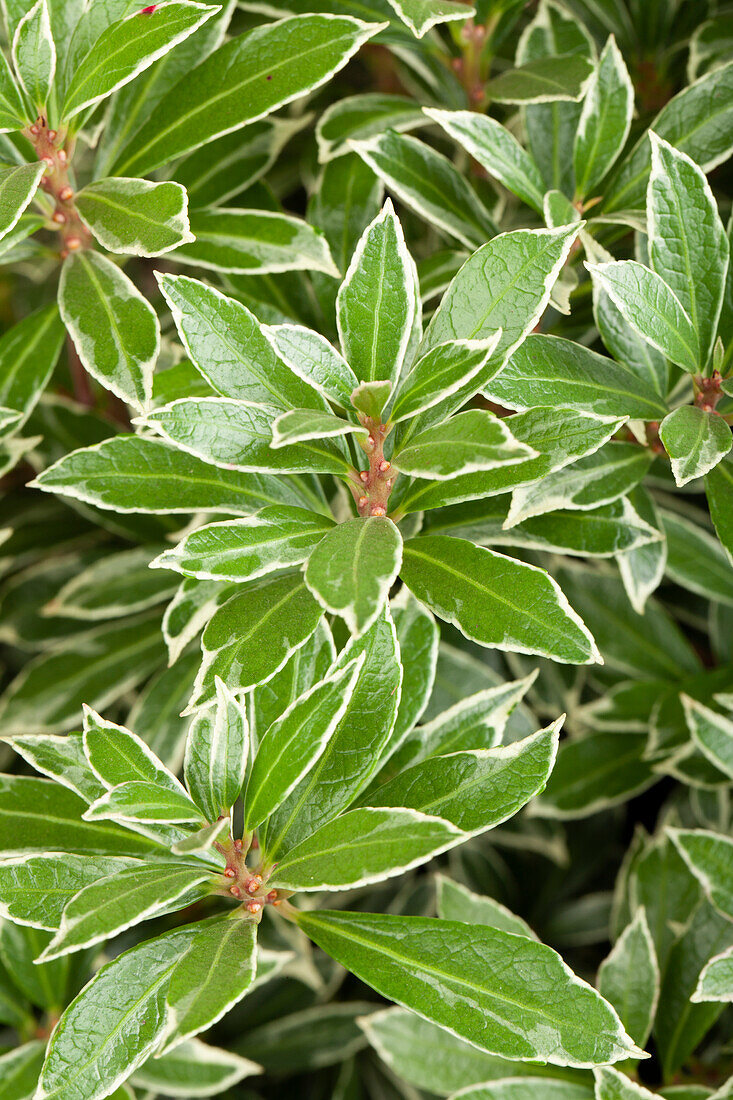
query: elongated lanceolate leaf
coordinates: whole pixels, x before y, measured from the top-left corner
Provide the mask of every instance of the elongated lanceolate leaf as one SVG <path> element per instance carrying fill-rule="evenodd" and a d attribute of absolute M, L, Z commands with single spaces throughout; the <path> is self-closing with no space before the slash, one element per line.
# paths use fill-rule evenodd
<path fill-rule="evenodd" d="M 512 651 L 544 654 L 562 662 L 586 664 L 598 661 L 599 655 L 593 639 L 552 578 L 537 568 L 494 553 L 465 541 L 442 536 L 424 536 L 405 543 L 401 575 L 409 588 L 441 618 L 456 625 L 468 637 L 484 646 L 503 648 Z"/>
<path fill-rule="evenodd" d="M 610 36 L 603 50 L 585 97 L 576 135 L 573 154 L 577 196 L 583 197 L 592 193 L 613 165 L 626 143 L 634 110 L 634 88 L 622 55 L 613 36 Z"/>
<path fill-rule="evenodd" d="M 711 471 L 731 449 L 733 442 L 730 426 L 717 414 L 695 406 L 684 405 L 667 415 L 660 425 L 660 437 L 669 456 L 675 481 L 680 486 Z"/>
<path fill-rule="evenodd" d="M 720 912 L 729 919 L 733 919 L 733 840 L 721 834 L 702 829 L 669 829 L 669 834 L 675 846 L 690 870 L 700 883 L 708 897 Z"/>
<path fill-rule="evenodd" d="M 0 865 L 0 912 L 15 923 L 52 930 L 59 929 L 64 907 L 81 890 L 103 878 L 141 863 L 131 857 L 79 855 L 68 853 L 45 852 L 4 859 Z"/>
<path fill-rule="evenodd" d="M 359 47 L 382 28 L 383 24 L 365 23 L 347 16 L 305 15 L 258 27 L 248 33 L 229 40 L 179 81 L 162 100 L 152 118 L 137 131 L 114 165 L 115 174 L 143 175 L 182 154 L 265 116 L 270 112 L 320 86 L 347 63 Z"/>
<path fill-rule="evenodd" d="M 72 118 L 85 108 L 110 95 L 112 91 L 128 83 L 165 53 L 191 34 L 218 10 L 215 6 L 210 6 L 185 0 L 169 0 L 135 12 L 120 21 L 113 22 L 105 29 L 76 69 L 66 94 L 62 112 L 64 119 Z"/>
<path fill-rule="evenodd" d="M 332 527 L 332 522 L 325 516 L 299 508 L 270 506 L 244 519 L 210 524 L 191 533 L 176 547 L 161 554 L 151 565 L 160 568 L 173 569 L 187 576 L 205 579 L 247 581 L 303 561 Z"/>
<path fill-rule="evenodd" d="M 589 986 L 573 975 L 556 953 L 543 944 L 496 929 L 428 918 L 323 911 L 297 914 L 298 924 L 317 944 L 379 992 L 489 1052 L 519 1060 L 537 1059 L 559 1065 L 589 1066 L 601 1059 L 614 1062 L 639 1053 L 625 1032 L 614 1010 Z"/>
<path fill-rule="evenodd" d="M 414 363 L 399 385 L 389 417 L 390 421 L 396 423 L 410 418 L 435 406 L 440 406 L 444 400 L 466 386 L 472 378 L 482 379 L 482 374 L 501 337 L 501 330 L 490 339 L 479 341 L 450 341 L 437 345 Z M 478 381 L 477 388 L 482 384 Z"/>
<path fill-rule="evenodd" d="M 184 764 L 184 771 L 188 790 L 208 821 L 213 822 L 230 811 L 241 793 L 249 756 L 249 726 L 245 709 L 218 677 L 215 682 L 216 690 L 216 704 L 207 711 L 199 713 L 189 727 Z"/>
<path fill-rule="evenodd" d="M 323 679 L 290 704 L 265 732 L 253 763 L 244 797 L 244 830 L 250 834 L 279 807 L 318 760 L 336 729 L 348 705 L 364 661 L 363 655 Z"/>

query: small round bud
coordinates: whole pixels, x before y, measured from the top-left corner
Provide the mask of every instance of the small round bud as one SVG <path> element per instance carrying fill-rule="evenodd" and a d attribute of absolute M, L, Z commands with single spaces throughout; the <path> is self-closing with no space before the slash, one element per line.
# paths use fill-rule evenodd
<path fill-rule="evenodd" d="M 391 463 L 384 458 L 380 463 L 378 468 L 381 473 L 385 473 L 387 471 L 391 468 Z"/>
<path fill-rule="evenodd" d="M 255 914 L 259 913 L 263 907 L 261 902 L 252 900 L 246 904 L 246 908 L 250 913 Z"/>
<path fill-rule="evenodd" d="M 371 511 L 371 515 L 375 517 L 382 517 L 386 516 L 386 509 L 381 505 L 377 504 L 372 506 Z"/>
<path fill-rule="evenodd" d="M 52 214 L 52 219 L 55 223 L 60 225 L 65 223 L 67 219 L 65 214 L 61 211 L 55 211 L 53 215 Z"/>
<path fill-rule="evenodd" d="M 40 129 L 37 124 L 33 123 L 29 128 L 31 134 L 35 136 L 39 135 Z"/>
<path fill-rule="evenodd" d="M 82 243 L 79 237 L 72 236 L 67 239 L 66 243 L 69 250 L 74 251 L 78 250 L 81 246 Z"/>
<path fill-rule="evenodd" d="M 241 852 L 243 848 L 243 843 L 241 839 L 236 839 L 234 842 L 234 847 L 237 852 Z"/>
<path fill-rule="evenodd" d="M 367 483 L 369 475 L 367 471 L 361 471 L 359 475 L 360 479 L 363 483 Z"/>
<path fill-rule="evenodd" d="M 262 886 L 262 878 L 258 875 L 254 875 L 245 882 L 245 888 L 248 893 L 253 894 Z"/>
<path fill-rule="evenodd" d="M 273 900 L 272 904 L 274 907 L 278 907 L 282 905 L 282 900 L 284 899 L 278 899 L 274 901 Z"/>
<path fill-rule="evenodd" d="M 374 446 L 375 441 L 373 436 L 370 434 L 367 438 L 367 442 L 370 446 Z"/>
<path fill-rule="evenodd" d="M 57 136 L 57 131 L 52 129 L 48 131 L 48 138 L 51 142 L 55 141 L 58 135 Z"/>
<path fill-rule="evenodd" d="M 230 867 L 227 867 L 224 872 L 224 875 L 229 878 L 236 878 L 236 873 L 234 869 Z"/>
<path fill-rule="evenodd" d="M 237 898 L 242 898 L 242 891 L 237 885 L 233 885 L 229 891 L 231 895 Z"/>
<path fill-rule="evenodd" d="M 68 158 L 67 152 L 63 149 L 60 149 L 57 155 L 60 162 L 65 163 L 67 162 Z"/>
<path fill-rule="evenodd" d="M 267 895 L 266 901 L 273 903 L 278 897 L 278 890 L 271 890 Z"/>
<path fill-rule="evenodd" d="M 361 496 L 358 501 L 358 505 L 362 508 L 366 506 L 368 502 L 368 497 L 366 496 Z"/>
<path fill-rule="evenodd" d="M 68 185 L 63 187 L 59 193 L 59 198 L 63 201 L 68 201 L 73 198 L 74 193 L 72 188 Z"/>

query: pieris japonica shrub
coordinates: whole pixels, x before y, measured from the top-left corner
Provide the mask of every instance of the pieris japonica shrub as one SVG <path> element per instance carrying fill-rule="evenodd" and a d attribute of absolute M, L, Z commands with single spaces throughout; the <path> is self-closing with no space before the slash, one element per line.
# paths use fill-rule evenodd
<path fill-rule="evenodd" d="M 1 0 L 5 31 L 0 62 L 0 637 L 4 683 L 0 705 L 0 1100 L 151 1100 L 168 1097 L 522 1100 L 725 1100 L 733 1086 L 733 295 L 726 162 L 733 149 L 733 10 L 710 0 L 525 0 L 196 3 L 192 0 Z"/>

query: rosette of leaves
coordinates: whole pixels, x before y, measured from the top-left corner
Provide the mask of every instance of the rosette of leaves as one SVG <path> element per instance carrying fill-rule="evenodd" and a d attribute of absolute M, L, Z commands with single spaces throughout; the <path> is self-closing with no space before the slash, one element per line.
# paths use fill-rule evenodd
<path fill-rule="evenodd" d="M 323 894 L 353 890 L 394 877 L 484 833 L 517 813 L 544 787 L 554 763 L 561 720 L 520 740 L 501 744 L 507 717 L 527 689 L 528 680 L 479 692 L 420 727 L 414 727 L 433 685 L 429 671 L 411 693 L 401 694 L 400 644 L 435 648 L 438 634 L 428 613 L 407 597 L 337 653 L 325 622 L 276 677 L 250 694 L 247 709 L 217 678 L 215 703 L 199 712 L 188 733 L 182 784 L 138 736 L 87 709 L 83 732 L 62 737 L 41 734 L 12 738 L 12 747 L 47 778 L 5 776 L 3 828 L 10 834 L 23 822 L 24 851 L 0 864 L 0 907 L 14 935 L 34 944 L 41 966 L 66 967 L 136 924 L 196 906 L 201 918 L 140 943 L 104 964 L 69 1004 L 60 990 L 46 1011 L 58 1015 L 34 1096 L 106 1097 L 128 1079 L 165 1090 L 167 1061 L 202 1053 L 197 1037 L 285 964 L 288 955 L 257 948 L 257 929 L 264 912 L 293 924 L 369 986 L 492 1056 L 581 1067 L 641 1056 L 610 1004 L 571 972 L 552 949 L 501 927 L 476 928 L 457 920 L 329 910 Z M 258 1070 L 257 1064 L 203 1049 L 204 1059 L 227 1068 L 232 1082 Z M 37 1057 L 37 1043 L 15 1053 Z"/>
<path fill-rule="evenodd" d="M 458 411 L 490 381 L 536 323 L 577 229 L 519 231 L 498 237 L 476 253 L 457 276 L 423 335 L 414 269 L 395 214 L 388 204 L 364 232 L 337 298 L 342 353 L 304 326 L 264 326 L 244 305 L 185 275 L 159 278 L 187 351 L 209 388 L 210 396 L 179 398 L 156 409 L 140 423 L 144 431 L 68 455 L 39 475 L 37 486 L 100 506 L 155 513 L 199 510 L 240 515 L 199 528 L 155 562 L 187 576 L 178 598 L 190 609 L 199 607 L 188 638 L 208 621 L 203 637 L 204 659 L 190 705 L 193 711 L 211 701 L 217 674 L 232 691 L 245 691 L 272 677 L 315 631 L 325 612 L 342 617 L 353 636 L 361 636 L 379 616 L 398 578 L 435 613 L 480 645 L 537 654 L 580 665 L 597 659 L 593 639 L 547 572 L 461 538 L 420 532 L 420 514 L 455 502 L 501 496 L 505 502 L 512 486 L 530 485 L 605 445 L 628 417 L 548 407 L 503 420 L 484 408 Z M 628 504 L 611 517 L 614 536 L 630 548 L 659 538 Z M 510 270 L 520 263 L 526 276 L 519 287 Z"/>

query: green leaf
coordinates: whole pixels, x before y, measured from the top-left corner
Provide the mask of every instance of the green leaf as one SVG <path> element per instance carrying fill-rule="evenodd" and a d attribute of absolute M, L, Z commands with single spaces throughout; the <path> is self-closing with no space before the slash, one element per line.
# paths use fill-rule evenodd
<path fill-rule="evenodd" d="M 82 887 L 65 906 L 57 933 L 39 957 L 39 961 L 45 962 L 102 942 L 137 924 L 172 908 L 182 908 L 189 898 L 207 893 L 202 885 L 213 878 L 212 872 L 180 863 L 156 863 L 149 866 L 135 866 L 120 870 Z"/>
<path fill-rule="evenodd" d="M 555 767 L 544 792 L 533 806 L 533 812 L 539 816 L 570 820 L 587 817 L 600 810 L 627 800 L 650 786 L 659 779 L 652 766 L 645 758 L 647 739 L 644 734 L 599 732 L 564 742 L 560 749 Z"/>
<path fill-rule="evenodd" d="M 423 123 L 424 117 L 418 105 L 406 96 L 369 92 L 339 99 L 329 105 L 320 116 L 316 124 L 316 138 L 318 146 L 319 162 L 324 163 L 350 153 L 349 142 L 369 139 L 389 129 L 399 133 L 415 128 Z"/>
<path fill-rule="evenodd" d="M 264 326 L 263 331 L 280 358 L 293 372 L 316 390 L 327 400 L 347 409 L 351 407 L 351 396 L 359 381 L 351 368 L 339 353 L 324 337 L 310 329 L 297 325 L 284 324 L 272 326 Z"/>
<path fill-rule="evenodd" d="M 388 131 L 365 141 L 354 141 L 350 145 L 373 171 L 398 198 L 420 216 L 469 248 L 475 248 L 494 235 L 496 228 L 487 210 L 467 181 L 447 158 L 418 139 Z"/>
<path fill-rule="evenodd" d="M 647 599 L 657 589 L 663 578 L 667 560 L 667 546 L 666 537 L 635 547 L 618 555 L 617 562 L 622 580 L 631 605 L 638 614 L 644 615 Z M 661 518 L 652 498 L 640 485 L 630 495 L 629 500 L 634 510 L 644 523 L 661 535 Z"/>
<path fill-rule="evenodd" d="M 198 714 L 191 723 L 188 733 L 184 766 L 186 785 L 194 801 L 198 805 L 207 821 L 214 822 L 233 807 L 242 790 L 249 754 L 249 727 L 245 709 L 221 681 L 216 677 L 216 706 Z"/>
<path fill-rule="evenodd" d="M 217 391 L 226 397 L 264 404 L 277 405 L 280 409 L 309 407 L 324 409 L 323 399 L 308 385 L 301 381 L 279 357 L 256 318 L 240 303 L 197 281 L 184 276 L 161 275 L 158 280 L 162 292 L 170 308 L 183 345 L 196 367 Z"/>
<path fill-rule="evenodd" d="M 218 11 L 217 7 L 181 0 L 169 0 L 151 9 L 134 11 L 125 18 L 111 23 L 101 34 L 75 70 L 68 88 L 61 113 L 64 119 L 71 119 L 84 109 L 102 100 L 146 70 L 160 57 L 186 38 Z"/>
<path fill-rule="evenodd" d="M 360 636 L 372 625 L 382 609 L 400 568 L 402 557 L 402 537 L 393 522 L 385 517 L 369 516 L 349 520 L 334 527 L 311 552 L 304 573 L 306 585 L 326 611 L 342 616 L 351 633 Z"/>
<path fill-rule="evenodd" d="M 733 919 L 733 839 L 718 833 L 702 829 L 668 829 L 668 833 L 687 866 L 699 882 L 710 901 L 728 920 Z"/>
<path fill-rule="evenodd" d="M 52 34 L 47 0 L 37 0 L 27 11 L 19 22 L 13 35 L 12 48 L 13 61 L 20 83 L 25 90 L 33 104 L 39 111 L 45 109 L 53 81 L 56 68 L 56 49 Z"/>
<path fill-rule="evenodd" d="M 669 456 L 676 483 L 680 486 L 707 473 L 714 468 L 733 446 L 733 438 L 730 428 L 720 416 L 696 406 L 684 405 L 668 414 L 660 424 L 660 437 Z"/>
<path fill-rule="evenodd" d="M 36 163 L 0 168 L 0 239 L 6 236 L 17 224 L 21 216 L 33 199 L 46 168 L 44 162 L 40 161 Z"/>
<path fill-rule="evenodd" d="M 376 381 L 362 382 L 356 387 L 351 396 L 351 404 L 355 410 L 376 421 L 381 420 L 384 408 L 389 400 L 392 389 L 392 383 L 388 380 L 378 380 Z"/>
<path fill-rule="evenodd" d="M 568 603 L 554 579 L 540 569 L 500 555 L 462 540 L 441 536 L 424 536 L 405 543 L 401 575 L 408 587 L 442 619 L 455 625 L 469 638 L 481 645 L 517 652 L 538 653 L 564 663 L 587 664 L 600 659 L 593 638 Z"/>
<path fill-rule="evenodd" d="M 443 424 L 431 427 L 412 436 L 406 444 L 395 449 L 393 461 L 398 470 L 409 475 L 430 480 L 449 480 L 458 475 L 520 463 L 538 456 L 538 452 L 513 437 L 507 423 L 487 410 L 474 409 L 458 414 Z"/>
<path fill-rule="evenodd" d="M 165 993 L 172 971 L 192 941 L 196 926 L 191 926 L 138 945 L 103 966 L 64 1012 L 52 1035 L 37 1092 L 39 1097 L 69 1100 L 101 1100 L 127 1079 L 155 1049 L 163 1033 L 166 1020 Z"/>
<path fill-rule="evenodd" d="M 475 835 L 495 827 L 513 816 L 536 795 L 543 790 L 555 762 L 562 719 L 558 719 L 553 725 L 520 741 L 494 748 L 452 752 L 447 755 L 433 756 L 409 768 L 368 795 L 370 805 L 404 807 L 445 819 L 465 833 Z"/>
<path fill-rule="evenodd" d="M 626 1031 L 640 1047 L 644 1047 L 651 1031 L 659 999 L 660 975 L 654 944 L 650 933 L 644 908 L 639 907 L 632 922 L 628 924 L 599 969 L 598 986 L 600 994 L 615 1007 Z"/>
<path fill-rule="evenodd" d="M 526 152 L 508 129 L 489 116 L 467 111 L 447 111 L 430 108 L 423 108 L 426 115 L 442 127 L 445 132 L 456 141 L 492 176 L 536 211 L 542 212 L 544 185 L 541 175 L 530 154 Z"/>
<path fill-rule="evenodd" d="M 652 171 L 649 179 L 647 205 L 650 265 L 672 290 L 686 311 L 698 336 L 701 365 L 707 363 L 717 331 L 729 260 L 729 244 L 712 191 L 703 173 L 690 158 L 650 131 L 652 154 Z"/>
<path fill-rule="evenodd" d="M 490 397 L 505 406 L 522 411 L 531 407 L 565 405 L 574 409 L 598 414 L 652 420 L 664 418 L 668 407 L 650 384 L 627 366 L 600 355 L 581 344 L 557 336 L 536 334 L 528 336 L 499 373 L 483 387 Z"/>
<path fill-rule="evenodd" d="M 276 406 L 254 405 L 224 397 L 181 398 L 148 414 L 143 423 L 160 433 L 167 442 L 203 461 L 230 470 L 252 473 L 273 471 L 281 473 L 307 473 L 313 471 L 344 475 L 351 465 L 337 447 L 328 440 L 313 440 L 279 449 L 271 447 L 273 422 L 279 411 Z"/>
<path fill-rule="evenodd" d="M 671 512 L 662 511 L 661 522 L 668 550 L 665 569 L 668 576 L 683 587 L 707 599 L 711 597 L 728 606 L 733 606 L 733 567 L 716 538 L 701 526 Z"/>
<path fill-rule="evenodd" d="M 580 228 L 578 224 L 556 230 L 518 230 L 500 235 L 481 248 L 469 258 L 452 281 L 432 319 L 424 340 L 423 352 L 445 341 L 460 339 L 485 339 L 501 328 L 502 337 L 492 358 L 496 366 L 521 343 L 522 339 L 535 327 L 547 306 L 552 289 Z"/>
<path fill-rule="evenodd" d="M 594 1097 L 598 1100 L 649 1100 L 654 1094 L 622 1073 L 610 1067 L 594 1068 L 595 1086 Z"/>
<path fill-rule="evenodd" d="M 83 740 L 85 754 L 93 771 L 107 790 L 130 780 L 138 780 L 158 786 L 181 795 L 185 795 L 184 789 L 176 777 L 162 763 L 142 740 L 129 730 L 103 719 L 90 708 L 85 705 Z"/>
<path fill-rule="evenodd" d="M 47 963 L 36 963 L 36 958 L 52 936 L 48 933 L 34 928 L 18 926 L 4 921 L 0 927 L 0 957 L 6 982 L 12 972 L 12 983 L 23 998 L 50 1013 L 58 1014 L 66 1001 L 70 972 L 68 960 L 54 961 Z M 27 1015 L 23 1023 L 27 1028 L 28 1020 Z"/>
<path fill-rule="evenodd" d="M 265 732 L 252 765 L 244 797 L 244 831 L 250 834 L 273 814 L 318 761 L 342 719 L 352 696 L 364 659 L 360 657 L 320 680 L 292 702 Z"/>
<path fill-rule="evenodd" d="M 58 358 L 65 335 L 56 305 L 52 304 L 28 316 L 5 332 L 0 338 L 0 404 L 22 412 L 21 418 L 16 424 L 16 429 L 23 425 L 41 396 Z"/>
<path fill-rule="evenodd" d="M 398 772 L 436 756 L 444 756 L 461 750 L 494 748 L 500 743 L 510 713 L 527 692 L 536 676 L 536 672 L 521 680 L 507 682 L 477 691 L 437 714 L 428 722 L 412 731 L 405 739 L 389 770 Z"/>
<path fill-rule="evenodd" d="M 152 183 L 144 180 L 123 178 L 108 178 L 92 181 L 75 196 L 75 202 L 83 220 L 99 242 L 107 251 L 140 256 L 156 256 L 164 254 L 193 239 L 190 230 L 188 215 L 188 199 L 184 189 L 180 184 L 172 182 Z"/>
<path fill-rule="evenodd" d="M 160 330 L 155 312 L 128 277 L 110 260 L 98 253 L 86 251 L 72 254 L 64 261 L 59 288 L 59 310 L 85 369 L 104 386 L 126 402 L 143 411 L 148 407 L 152 394 L 152 373 L 160 348 Z"/>
<path fill-rule="evenodd" d="M 538 457 L 524 462 L 474 474 L 462 475 L 443 483 L 412 486 L 398 506 L 401 512 L 411 512 L 441 507 L 450 504 L 504 493 L 520 485 L 540 482 L 551 471 L 561 469 L 579 458 L 592 454 L 611 438 L 623 423 L 623 419 L 600 417 L 595 414 L 575 412 L 566 408 L 545 407 L 514 415 L 508 422 L 514 438 L 539 452 Z"/>
<path fill-rule="evenodd" d="M 685 694 L 681 695 L 685 716 L 693 741 L 705 756 L 721 771 L 733 779 L 733 721 L 703 705 Z"/>
<path fill-rule="evenodd" d="M 154 612 L 120 621 L 113 620 L 85 633 L 82 638 L 73 637 L 26 663 L 22 671 L 5 690 L 0 705 L 3 733 L 7 735 L 35 732 L 53 733 L 70 729 L 76 724 L 83 704 L 87 701 L 101 709 L 120 698 L 147 677 L 163 656 L 160 634 L 160 615 Z"/>
<path fill-rule="evenodd" d="M 733 565 L 733 464 L 729 458 L 724 458 L 705 475 L 705 489 L 711 518 L 717 535 L 729 559 Z"/>
<path fill-rule="evenodd" d="M 185 856 L 210 852 L 217 841 L 224 843 L 230 834 L 230 819 L 226 817 L 217 820 L 176 842 L 170 847 L 174 854 Z"/>
<path fill-rule="evenodd" d="M 243 997 L 254 980 L 257 964 L 256 924 L 237 915 L 226 919 L 213 919 L 195 926 L 195 935 L 188 950 L 174 967 L 166 995 L 168 1015 L 163 1053 L 179 1048 L 184 1041 L 214 1024 Z"/>
<path fill-rule="evenodd" d="M 35 777 L 0 775 L 0 791 L 2 798 L 0 809 L 0 840 L 5 851 L 17 850 L 18 837 L 22 835 L 24 850 L 46 852 L 69 851 L 73 853 L 143 855 L 160 852 L 158 845 L 152 840 L 111 823 L 83 821 L 82 816 L 87 803 L 57 783 Z"/>
<path fill-rule="evenodd" d="M 690 157 L 706 172 L 727 159 L 731 151 L 731 120 L 733 116 L 733 64 L 729 63 L 706 74 L 668 101 L 652 122 L 651 129 L 656 135 Z M 622 161 L 609 184 L 604 199 L 603 209 L 607 212 L 628 209 L 643 209 L 646 189 L 651 167 L 649 131 L 643 134 L 627 157 Z"/>
<path fill-rule="evenodd" d="M 521 485 L 513 490 L 511 507 L 504 526 L 508 528 L 533 516 L 547 513 L 559 508 L 585 510 L 612 503 L 632 491 L 650 469 L 651 457 L 647 450 L 635 444 L 611 441 L 593 453 L 549 474 L 538 486 Z"/>
<path fill-rule="evenodd" d="M 417 1012 L 486 1051 L 519 1060 L 540 1060 L 562 1065 L 586 1066 L 639 1055 L 612 1008 L 569 970 L 557 954 L 545 945 L 496 929 L 428 918 L 321 911 L 297 913 L 298 924 L 316 943 L 382 995 Z"/>
<path fill-rule="evenodd" d="M 0 133 L 12 132 L 22 129 L 28 120 L 27 118 L 28 112 L 7 58 L 4 53 L 0 57 Z"/>
<path fill-rule="evenodd" d="M 207 1045 L 196 1038 L 183 1043 L 175 1049 L 149 1059 L 134 1075 L 133 1082 L 136 1086 L 149 1089 L 155 1094 L 164 1094 L 168 1096 L 204 1097 L 216 1095 L 234 1086 L 247 1077 L 262 1072 L 259 1065 L 232 1052 Z"/>
<path fill-rule="evenodd" d="M 367 228 L 359 242 L 337 297 L 337 320 L 340 339 L 344 355 L 358 380 L 366 382 L 388 379 L 394 384 L 402 369 L 415 318 L 417 278 L 413 262 L 407 250 L 401 226 L 389 199 L 381 212 Z"/>
<path fill-rule="evenodd" d="M 351 889 L 388 879 L 420 865 L 464 839 L 461 830 L 437 816 L 431 816 L 408 809 L 357 808 L 346 812 L 323 826 L 293 848 L 278 862 L 270 881 L 274 888 L 303 891 Z"/>
<path fill-rule="evenodd" d="M 438 874 L 436 878 L 437 914 L 443 920 L 459 921 L 470 924 L 486 925 L 529 938 L 536 939 L 535 934 L 526 922 L 491 897 L 479 895 L 442 874 Z"/>
<path fill-rule="evenodd" d="M 704 899 L 692 915 L 682 934 L 670 951 L 668 964 L 663 976 L 660 1000 L 662 1010 L 658 1012 L 655 1024 L 655 1041 L 665 1079 L 671 1079 L 689 1059 L 695 1049 L 723 1011 L 724 1005 L 717 1003 L 697 1004 L 691 1001 L 702 972 L 710 958 L 733 946 L 733 926 L 728 918 L 722 916 Z"/>
<path fill-rule="evenodd" d="M 575 139 L 573 155 L 577 197 L 583 198 L 592 193 L 614 164 L 625 145 L 629 133 L 634 107 L 634 88 L 622 55 L 612 34 L 605 44 L 585 97 Z"/>
<path fill-rule="evenodd" d="M 304 509 L 280 506 L 271 506 L 243 519 L 209 524 L 190 533 L 174 548 L 164 552 L 150 564 L 158 568 L 174 569 L 187 576 L 203 579 L 227 580 L 236 582 L 253 580 L 268 573 L 302 562 L 333 526 L 327 517 Z"/>
<path fill-rule="evenodd" d="M 323 235 L 301 219 L 273 211 L 229 209 L 193 211 L 190 222 L 192 236 L 176 250 L 175 262 L 201 268 L 240 274 L 259 274 L 297 270 L 319 271 L 332 276 L 339 275 Z"/>
<path fill-rule="evenodd" d="M 347 17 L 315 14 L 299 16 L 256 28 L 248 33 L 229 40 L 178 82 L 162 100 L 152 118 L 140 128 L 118 157 L 114 167 L 115 174 L 144 175 L 184 153 L 260 118 L 291 101 L 319 87 L 343 67 L 359 48 L 384 26 Z"/>
<path fill-rule="evenodd" d="M 550 1075 L 564 1077 L 575 1071 L 563 1071 L 530 1063 L 510 1061 L 489 1054 L 447 1030 L 406 1009 L 394 1006 L 364 1016 L 359 1022 L 371 1044 L 388 1067 L 407 1083 L 443 1096 L 453 1095 L 455 1091 L 490 1081 L 501 1081 L 507 1078 L 542 1077 L 542 1084 L 546 1084 Z M 573 1092 L 568 1100 L 577 1100 Z M 587 1091 L 585 1100 L 591 1096 Z"/>
<path fill-rule="evenodd" d="M 603 289 L 597 285 L 593 286 L 593 307 L 596 324 L 604 344 L 619 364 L 623 364 L 662 398 L 667 394 L 669 379 L 669 365 L 663 354 L 645 340 L 635 329 L 631 327 Z"/>
<path fill-rule="evenodd" d="M 400 382 L 389 417 L 390 422 L 395 423 L 411 418 L 443 402 L 459 390 L 463 393 L 471 379 L 477 378 L 477 389 L 481 387 L 487 365 L 501 337 L 501 330 L 490 339 L 477 341 L 462 340 L 450 341 L 437 345 L 416 361 Z"/>
<path fill-rule="evenodd" d="M 138 860 L 111 856 L 78 855 L 70 853 L 43 852 L 4 859 L 0 867 L 0 913 L 15 923 L 54 931 L 60 927 L 64 907 L 79 891 L 103 878 L 136 865 L 142 866 Z"/>
<path fill-rule="evenodd" d="M 691 997 L 693 1002 L 716 1001 L 722 1001 L 727 1002 L 733 1000 L 733 946 L 725 951 L 711 958 L 702 971 L 699 978 L 697 987 Z"/>
<path fill-rule="evenodd" d="M 448 21 L 459 20 L 464 20 L 474 14 L 475 8 L 465 4 L 447 3 L 443 0 L 388 0 L 391 6 L 402 20 L 418 38 L 422 37 L 434 26 Z"/>
<path fill-rule="evenodd" d="M 509 525 L 506 498 L 499 497 L 484 503 L 479 508 L 472 508 L 463 524 L 459 516 L 447 527 L 439 523 L 429 525 L 432 532 L 448 531 L 455 537 L 465 538 L 484 546 L 514 546 L 582 556 L 606 557 L 657 544 L 661 537 L 657 530 L 640 518 L 628 500 L 623 498 L 605 506 L 584 510 L 554 510 L 549 514 Z"/>
<path fill-rule="evenodd" d="M 45 1053 L 45 1044 L 40 1039 L 25 1043 L 16 1049 L 10 1050 L 0 1056 L 0 1100 L 19 1100 L 32 1095 L 40 1073 Z"/>
<path fill-rule="evenodd" d="M 372 627 L 358 638 L 352 638 L 339 656 L 336 668 L 344 668 L 348 663 L 364 654 L 364 661 L 346 709 L 336 729 L 318 760 L 268 822 L 266 834 L 260 833 L 260 844 L 270 860 L 275 860 L 352 804 L 357 795 L 367 786 L 378 765 L 379 758 L 389 740 L 399 706 L 402 677 L 397 638 L 387 605 Z"/>
<path fill-rule="evenodd" d="M 399 747 L 406 736 L 420 718 L 428 703 L 434 685 L 439 642 L 439 629 L 432 614 L 403 586 L 397 596 L 389 602 L 395 626 L 403 672 L 402 690 L 396 719 L 389 741 L 382 751 L 380 764 L 384 764 Z"/>
<path fill-rule="evenodd" d="M 32 485 L 47 492 L 59 493 L 101 508 L 123 513 L 172 513 L 200 511 L 248 514 L 265 505 L 283 503 L 303 506 L 305 502 L 295 488 L 274 478 L 221 469 L 154 439 L 122 435 L 95 446 L 72 452 L 42 472 Z"/>
<path fill-rule="evenodd" d="M 308 640 L 315 630 L 322 615 L 322 610 L 305 585 L 301 575 L 292 573 L 255 582 L 225 602 L 213 615 L 202 636 L 203 662 L 195 684 L 191 707 L 196 708 L 207 705 L 215 696 L 214 677 L 219 676 L 230 689 L 238 694 L 270 679 L 285 663 L 290 655 Z"/>
<path fill-rule="evenodd" d="M 273 422 L 271 447 L 277 449 L 310 440 L 336 438 L 353 434 L 365 440 L 368 434 L 367 430 L 360 425 L 347 421 L 332 413 L 315 411 L 310 409 L 294 409 L 280 414 Z"/>
<path fill-rule="evenodd" d="M 150 572 L 151 547 L 140 547 L 110 554 L 94 562 L 61 587 L 56 595 L 43 609 L 44 616 L 74 619 L 83 622 L 92 622 L 142 611 L 160 604 L 175 592 L 175 582 Z"/>
<path fill-rule="evenodd" d="M 685 370 L 694 374 L 699 370 L 701 360 L 698 338 L 689 316 L 677 297 L 657 273 L 634 260 L 625 260 L 599 264 L 585 263 L 595 283 L 604 290 L 625 319 L 647 342 Z"/>
<path fill-rule="evenodd" d="M 189 664 L 186 657 L 190 659 L 191 653 L 181 657 L 193 640 L 197 638 L 215 612 L 235 591 L 231 584 L 213 581 L 201 582 L 190 578 L 184 580 L 167 609 L 162 621 L 162 628 L 171 664 L 177 664 L 181 670 L 178 675 L 182 677 L 180 688 L 184 693 L 182 698 L 176 693 L 179 715 L 190 695 L 191 685 L 199 663 L 198 656 Z"/>
<path fill-rule="evenodd" d="M 520 67 L 503 73 L 486 84 L 484 90 L 486 97 L 498 103 L 517 104 L 537 104 L 558 101 L 578 101 L 583 98 L 593 74 L 593 67 L 590 59 L 575 53 L 554 57 L 543 57 L 529 61 Z"/>
<path fill-rule="evenodd" d="M 111 819 L 143 823 L 147 822 L 176 823 L 198 822 L 202 820 L 200 812 L 188 796 L 178 791 L 163 787 L 150 781 L 130 780 L 114 786 L 89 806 L 82 817 L 88 821 Z"/>

